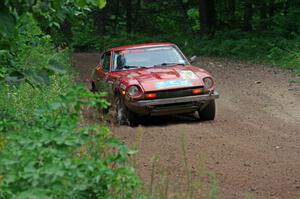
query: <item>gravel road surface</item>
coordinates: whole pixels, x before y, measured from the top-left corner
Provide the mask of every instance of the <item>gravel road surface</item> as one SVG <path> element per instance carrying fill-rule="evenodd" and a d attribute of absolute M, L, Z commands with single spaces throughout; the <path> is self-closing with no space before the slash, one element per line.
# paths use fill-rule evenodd
<path fill-rule="evenodd" d="M 256 198 L 285 199 L 294 199 L 300 196 L 300 83 L 294 83 L 295 75 L 291 72 L 265 66 L 250 64 L 245 62 L 216 58 L 199 58 L 195 65 L 204 68 L 213 74 L 217 83 L 217 91 L 221 94 L 217 102 L 217 115 L 214 122 L 197 122 L 193 116 L 171 116 L 145 119 L 140 127 L 134 128 L 123 126 L 112 126 L 113 133 L 131 147 L 138 147 L 139 152 L 135 158 L 135 162 L 138 173 L 148 186 L 151 180 L 152 164 L 154 156 L 158 158 L 155 164 L 156 168 L 153 177 L 157 179 L 164 174 L 168 177 L 170 186 L 180 191 L 187 183 L 184 163 L 182 141 L 183 139 L 187 149 L 186 157 L 193 182 L 211 183 L 204 173 L 214 172 L 218 182 L 218 198 L 225 199 L 243 198 L 252 196 Z M 80 79 L 84 82 L 89 76 L 92 70 L 97 64 L 99 60 L 99 54 L 89 53 L 81 53 L 73 55 L 73 64 L 79 70 Z M 194 198 L 201 198 L 197 194 L 200 190 L 196 190 Z"/>

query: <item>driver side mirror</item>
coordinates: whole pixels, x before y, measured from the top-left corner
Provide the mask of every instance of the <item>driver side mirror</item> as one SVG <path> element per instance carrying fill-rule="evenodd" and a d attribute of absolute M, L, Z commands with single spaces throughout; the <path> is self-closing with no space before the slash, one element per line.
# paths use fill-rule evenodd
<path fill-rule="evenodd" d="M 189 63 L 194 63 L 196 61 L 197 57 L 198 56 L 192 56 L 193 57 L 190 57 L 189 61 L 191 62 Z"/>

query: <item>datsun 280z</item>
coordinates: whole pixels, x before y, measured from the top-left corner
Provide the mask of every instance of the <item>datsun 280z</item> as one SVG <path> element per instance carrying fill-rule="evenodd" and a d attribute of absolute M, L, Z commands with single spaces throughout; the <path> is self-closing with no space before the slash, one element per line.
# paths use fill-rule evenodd
<path fill-rule="evenodd" d="M 116 121 L 120 124 L 128 124 L 133 126 L 138 124 L 138 118 L 142 116 L 157 116 L 162 115 L 185 114 L 198 112 L 200 120 L 214 120 L 216 111 L 215 99 L 220 96 L 215 90 L 215 82 L 211 74 L 203 69 L 191 65 L 195 58 L 187 59 L 177 46 L 172 43 L 150 43 L 148 44 L 143 44 L 123 46 L 113 48 L 102 54 L 100 62 L 93 72 L 91 80 L 91 86 L 93 91 L 106 91 L 116 114 Z"/>

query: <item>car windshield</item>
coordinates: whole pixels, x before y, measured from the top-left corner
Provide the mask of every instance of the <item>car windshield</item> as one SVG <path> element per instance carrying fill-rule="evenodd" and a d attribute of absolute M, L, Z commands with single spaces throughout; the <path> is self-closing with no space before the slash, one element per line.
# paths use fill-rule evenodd
<path fill-rule="evenodd" d="M 185 57 L 181 53 L 175 46 L 161 46 L 159 47 L 150 47 L 142 48 L 128 49 L 119 51 L 115 51 L 113 61 L 113 67 L 115 71 L 121 70 L 125 70 L 137 68 L 146 68 L 164 66 L 170 66 L 179 64 L 184 65 L 188 63 Z"/>

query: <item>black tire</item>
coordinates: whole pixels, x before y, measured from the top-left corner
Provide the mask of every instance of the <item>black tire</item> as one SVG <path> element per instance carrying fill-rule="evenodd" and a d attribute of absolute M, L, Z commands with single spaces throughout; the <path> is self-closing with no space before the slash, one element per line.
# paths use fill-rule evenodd
<path fill-rule="evenodd" d="M 200 110 L 198 110 L 198 115 L 199 113 L 200 120 L 205 121 L 214 120 L 216 111 L 215 100 L 211 100 L 204 109 Z"/>
<path fill-rule="evenodd" d="M 138 124 L 137 116 L 125 106 L 123 99 L 119 96 L 116 96 L 114 102 L 115 102 L 116 116 L 116 120 L 117 124 L 122 125 L 137 126 Z"/>
<path fill-rule="evenodd" d="M 90 91 L 92 92 L 96 92 L 97 90 L 94 82 L 92 80 L 91 85 L 91 87 Z"/>

